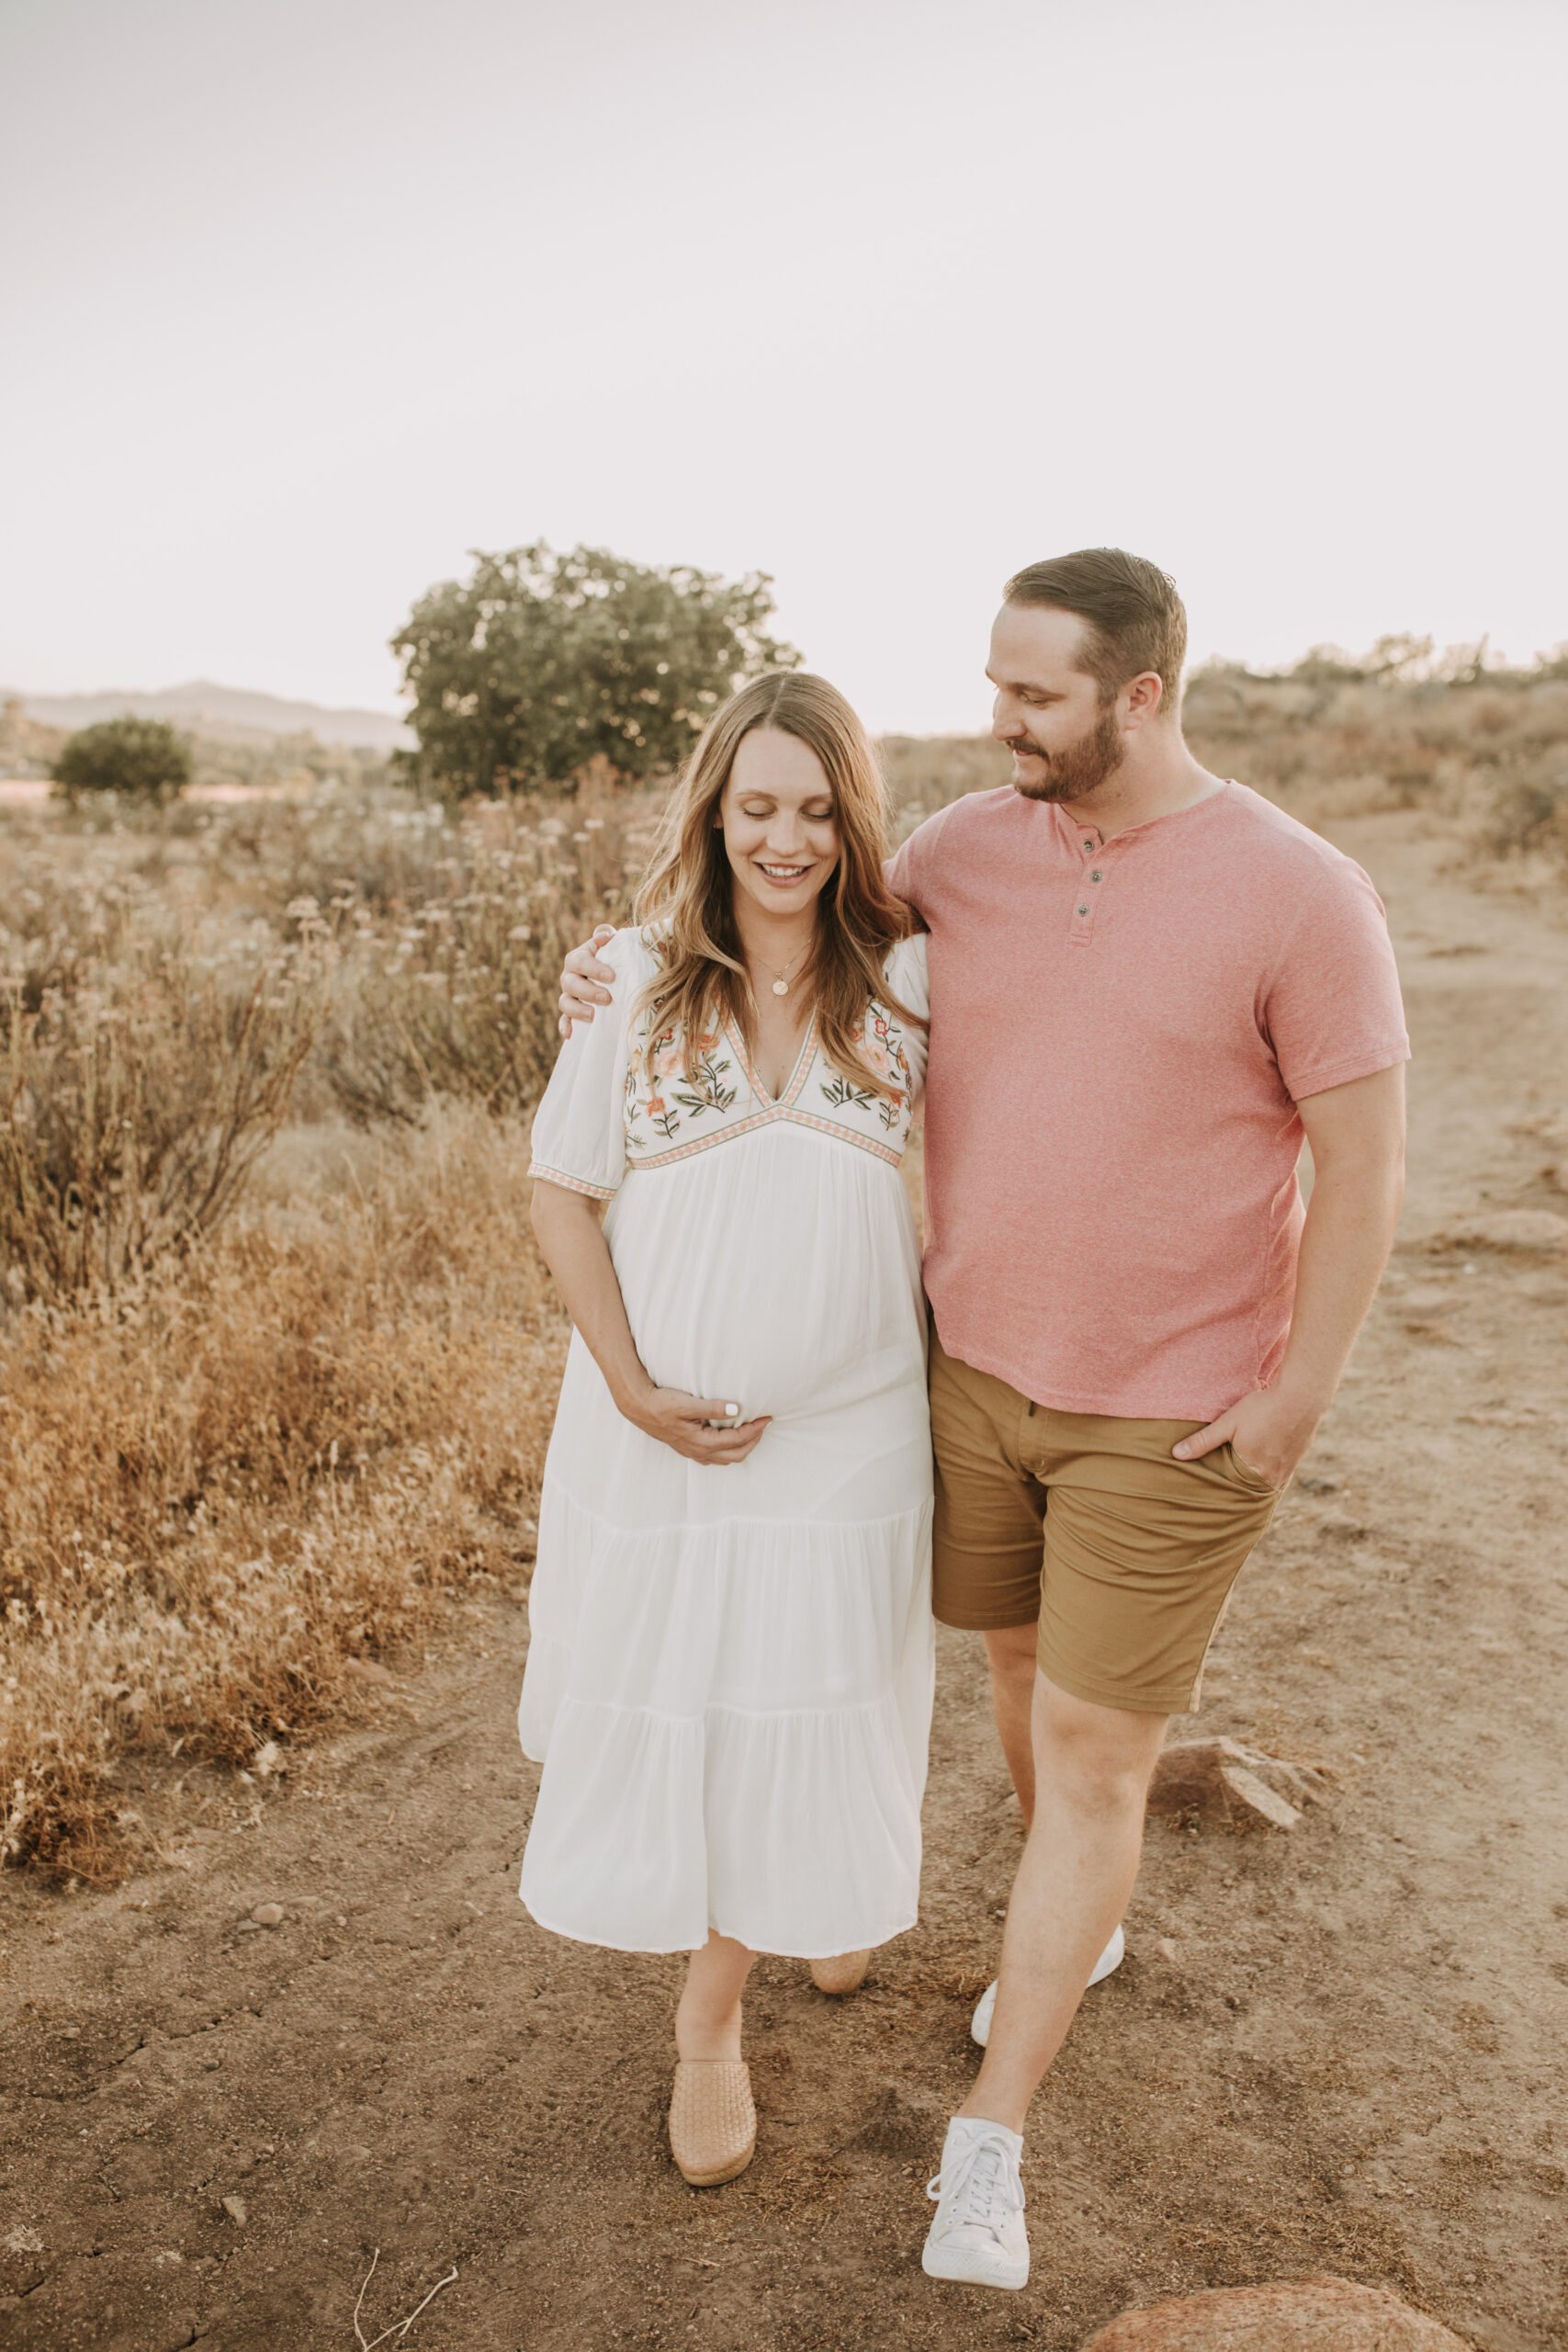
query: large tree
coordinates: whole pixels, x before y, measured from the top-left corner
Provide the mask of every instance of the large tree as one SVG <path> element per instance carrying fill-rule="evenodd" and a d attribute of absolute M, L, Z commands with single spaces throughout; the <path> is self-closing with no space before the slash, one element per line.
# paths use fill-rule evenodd
<path fill-rule="evenodd" d="M 420 745 L 403 763 L 422 783 L 448 796 L 567 783 L 597 756 L 632 778 L 678 766 L 716 707 L 744 680 L 768 668 L 797 666 L 800 654 L 764 631 L 774 608 L 769 576 L 754 572 L 735 582 L 687 567 L 648 569 L 589 547 L 561 555 L 540 543 L 498 554 L 475 553 L 471 578 L 437 583 L 421 598 L 392 642 L 415 700 L 409 717 Z"/>

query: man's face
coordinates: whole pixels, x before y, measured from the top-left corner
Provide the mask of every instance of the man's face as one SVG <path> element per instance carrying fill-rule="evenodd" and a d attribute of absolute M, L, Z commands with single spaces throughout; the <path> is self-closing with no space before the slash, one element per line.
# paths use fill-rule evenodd
<path fill-rule="evenodd" d="M 1098 681 L 1079 666 L 1086 626 L 1079 616 L 1058 608 L 1003 605 L 993 627 L 987 673 L 996 688 L 992 731 L 1014 754 L 1014 789 L 1032 800 L 1077 802 L 1088 797 L 1120 766 L 1125 752 L 1119 707 L 1102 706 Z"/>

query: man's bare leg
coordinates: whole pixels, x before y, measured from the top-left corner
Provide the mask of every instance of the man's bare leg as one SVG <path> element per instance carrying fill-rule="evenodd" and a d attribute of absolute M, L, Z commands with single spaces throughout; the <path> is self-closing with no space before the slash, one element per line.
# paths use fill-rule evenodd
<path fill-rule="evenodd" d="M 1032 1745 L 1032 1713 L 1036 1676 L 1037 1626 L 1032 1623 L 984 1634 L 991 1678 L 993 1703 L 999 1737 L 1021 1806 L 1026 1834 L 1032 1823 L 1035 1797 L 1035 1775 Z"/>
<path fill-rule="evenodd" d="M 1032 1753 L 1039 1804 L 1017 1874 L 1005 1928 L 996 2010 L 984 2063 L 961 2116 L 986 2119 L 1021 2133 L 1031 2099 L 1068 2030 L 1094 1965 L 1123 1914 L 1138 1869 L 1148 1785 L 1169 1718 L 1101 1706 L 1069 1697 L 1035 1672 L 1032 1711 Z"/>

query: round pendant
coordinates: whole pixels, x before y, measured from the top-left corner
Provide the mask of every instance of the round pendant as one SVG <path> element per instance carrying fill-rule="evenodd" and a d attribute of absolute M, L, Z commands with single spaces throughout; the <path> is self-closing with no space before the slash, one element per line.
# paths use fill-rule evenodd
<path fill-rule="evenodd" d="M 783 978 L 777 978 L 772 985 L 772 992 L 778 997 L 782 997 L 787 994 L 788 989 L 788 981 Z"/>

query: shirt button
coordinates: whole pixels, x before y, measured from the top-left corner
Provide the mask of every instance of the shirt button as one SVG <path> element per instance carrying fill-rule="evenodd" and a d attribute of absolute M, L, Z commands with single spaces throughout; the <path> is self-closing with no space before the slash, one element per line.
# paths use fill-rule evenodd
<path fill-rule="evenodd" d="M 1087 917 L 1089 910 L 1087 904 L 1083 904 L 1078 907 L 1077 910 L 1079 917 Z"/>
<path fill-rule="evenodd" d="M 1092 883 L 1099 884 L 1102 877 L 1100 870 L 1096 870 L 1091 873 L 1089 877 Z"/>

